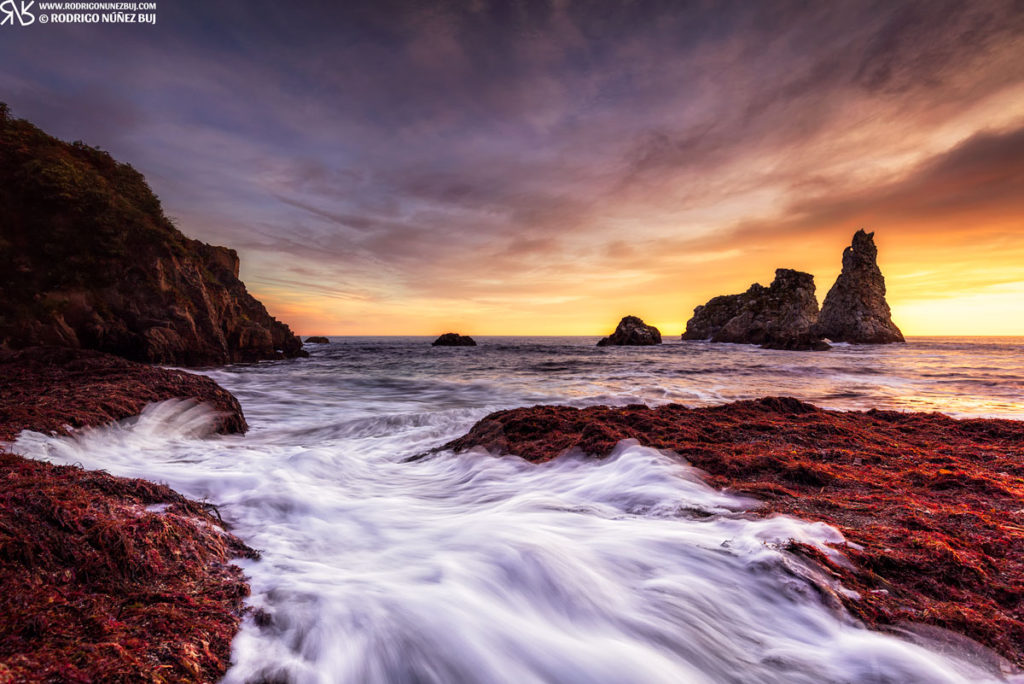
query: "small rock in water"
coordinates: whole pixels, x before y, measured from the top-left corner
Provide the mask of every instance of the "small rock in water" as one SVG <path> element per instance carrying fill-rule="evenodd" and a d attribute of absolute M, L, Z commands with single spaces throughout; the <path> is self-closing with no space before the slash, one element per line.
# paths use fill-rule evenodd
<path fill-rule="evenodd" d="M 645 324 L 643 320 L 634 316 L 625 316 L 621 320 L 613 334 L 600 340 L 596 346 L 642 346 L 662 344 L 661 333 L 656 327 Z"/>
<path fill-rule="evenodd" d="M 457 333 L 450 332 L 440 335 L 432 344 L 432 346 L 477 346 L 477 343 L 470 336 L 461 335 Z"/>
<path fill-rule="evenodd" d="M 324 336 L 311 336 L 306 338 L 305 342 L 313 344 L 329 344 L 330 340 Z"/>

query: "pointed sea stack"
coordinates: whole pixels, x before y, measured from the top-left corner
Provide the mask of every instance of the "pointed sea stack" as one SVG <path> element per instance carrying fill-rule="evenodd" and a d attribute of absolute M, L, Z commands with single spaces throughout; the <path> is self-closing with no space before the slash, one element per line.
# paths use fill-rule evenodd
<path fill-rule="evenodd" d="M 645 324 L 643 320 L 634 316 L 625 316 L 621 320 L 613 334 L 600 340 L 596 346 L 645 346 L 661 344 L 662 340 L 660 332 L 656 327 Z"/>
<path fill-rule="evenodd" d="M 477 346 L 477 343 L 470 337 L 451 332 L 440 335 L 432 344 L 432 346 Z"/>
<path fill-rule="evenodd" d="M 825 298 L 814 332 L 834 342 L 865 344 L 901 343 L 905 341 L 900 329 L 892 322 L 890 309 L 885 298 L 886 290 L 883 276 L 876 262 L 877 250 L 873 240 L 873 234 L 860 229 L 853 237 L 852 244 L 844 250 L 842 271 Z"/>
<path fill-rule="evenodd" d="M 682 336 L 684 340 L 709 340 L 713 342 L 724 342 L 756 344 L 776 349 L 801 350 L 819 350 L 828 348 L 810 333 L 818 315 L 818 305 L 815 296 L 815 284 L 811 274 L 789 269 L 776 269 L 774 280 L 768 288 L 755 283 L 745 293 L 715 297 L 706 304 L 696 308 Z"/>

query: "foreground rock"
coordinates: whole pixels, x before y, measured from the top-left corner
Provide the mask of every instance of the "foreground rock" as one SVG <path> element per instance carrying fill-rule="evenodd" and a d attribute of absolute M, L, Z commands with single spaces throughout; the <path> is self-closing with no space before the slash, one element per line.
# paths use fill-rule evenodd
<path fill-rule="evenodd" d="M 317 344 L 329 344 L 330 340 L 324 336 L 310 336 L 305 341 L 306 343 Z"/>
<path fill-rule="evenodd" d="M 613 334 L 600 340 L 596 346 L 644 346 L 662 344 L 661 332 L 656 327 L 645 324 L 643 320 L 634 316 L 626 316 L 621 320 Z"/>
<path fill-rule="evenodd" d="M 239 626 L 249 590 L 240 569 L 229 561 L 235 557 L 257 558 L 257 553 L 224 530 L 212 506 L 191 501 L 162 485 L 69 466 L 55 466 L 0 451 L 0 633 L 0 681 L 31 682 L 147 681 L 208 682 L 220 680 L 230 663 L 230 643 Z M 0 355 L 0 441 L 10 441 L 23 429 L 63 434 L 71 427 L 94 426 L 134 415 L 149 401 L 183 397 L 212 403 L 225 413 L 216 428 L 223 432 L 244 432 L 245 422 L 236 400 L 208 378 L 137 364 L 94 352 L 68 349 L 34 349 Z"/>
<path fill-rule="evenodd" d="M 142 175 L 129 165 L 116 162 L 106 152 L 77 143 L 71 144 L 55 139 L 24 120 L 12 119 L 0 108 L 0 347 L 15 348 L 49 345 L 94 349 L 141 361 L 180 365 L 206 365 L 305 355 L 301 342 L 284 324 L 274 319 L 240 282 L 238 253 L 187 238 L 172 225 Z"/>
<path fill-rule="evenodd" d="M 811 336 L 811 329 L 818 317 L 818 305 L 815 295 L 815 284 L 811 274 L 789 269 L 776 269 L 774 280 L 768 288 L 755 283 L 745 293 L 715 297 L 704 305 L 696 307 L 693 317 L 689 321 L 681 339 L 754 344 L 786 349 L 812 349 L 821 348 Z"/>
<path fill-rule="evenodd" d="M 898 327 L 893 323 L 889 306 L 885 298 L 886 290 L 883 276 L 877 264 L 877 250 L 873 238 L 874 234 L 860 230 L 854 235 L 851 246 L 844 249 L 842 271 L 825 298 L 814 332 L 834 342 L 845 342 L 857 344 L 878 344 L 904 342 L 904 338 Z"/>
<path fill-rule="evenodd" d="M 853 615 L 876 627 L 897 626 L 903 622 L 923 623 L 956 631 L 994 649 L 1018 665 L 1024 665 L 1024 422 L 1003 420 L 956 420 L 937 414 L 919 414 L 884 411 L 850 412 L 825 411 L 790 398 L 771 398 L 706 408 L 628 406 L 624 408 L 540 406 L 497 412 L 478 422 L 469 433 L 445 446 L 460 452 L 480 445 L 498 454 L 515 454 L 538 463 L 575 449 L 597 457 L 606 456 L 621 439 L 635 439 L 645 445 L 675 452 L 706 472 L 711 485 L 763 498 L 760 514 L 784 513 L 837 526 L 852 545 L 841 549 L 853 567 L 836 566 L 815 549 L 793 544 L 792 550 L 817 560 L 861 598 L 837 595 Z"/>
<path fill-rule="evenodd" d="M 451 332 L 440 335 L 432 344 L 432 346 L 477 346 L 477 343 L 470 337 Z"/>
<path fill-rule="evenodd" d="M 248 428 L 238 400 L 208 377 L 141 364 L 91 350 L 37 347 L 15 352 L 0 352 L 0 424 L 8 431 L 6 436 L 0 434 L 0 442 L 25 429 L 54 434 L 65 434 L 68 427 L 76 428 L 103 424 L 139 414 L 147 404 L 171 398 L 188 398 L 210 405 L 220 413 L 214 430 L 223 433 L 243 433 Z"/>

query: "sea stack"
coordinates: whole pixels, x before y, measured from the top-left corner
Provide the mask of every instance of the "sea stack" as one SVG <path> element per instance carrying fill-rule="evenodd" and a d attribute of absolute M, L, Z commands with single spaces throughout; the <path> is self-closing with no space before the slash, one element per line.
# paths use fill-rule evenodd
<path fill-rule="evenodd" d="M 706 304 L 696 308 L 682 336 L 683 340 L 703 340 L 764 345 L 769 348 L 795 350 L 817 350 L 829 348 L 810 332 L 818 316 L 818 306 L 815 294 L 815 284 L 811 274 L 790 269 L 777 269 L 772 284 L 767 287 L 754 283 L 745 293 L 715 297 Z"/>
<path fill-rule="evenodd" d="M 432 344 L 432 346 L 477 346 L 477 343 L 471 337 L 452 332 L 441 334 Z"/>
<path fill-rule="evenodd" d="M 859 230 L 853 237 L 852 244 L 844 250 L 842 261 L 842 271 L 825 298 L 817 323 L 814 327 L 814 333 L 835 342 L 867 344 L 901 343 L 905 341 L 901 332 L 891 319 L 891 312 L 885 298 L 886 290 L 883 276 L 877 264 L 877 249 L 873 239 L 874 234 Z"/>
<path fill-rule="evenodd" d="M 329 344 L 330 340 L 324 336 L 311 336 L 306 338 L 305 343 L 312 344 Z"/>
<path fill-rule="evenodd" d="M 621 320 L 613 334 L 600 340 L 596 346 L 644 346 L 662 344 L 660 331 L 656 327 L 645 324 L 643 320 L 635 316 L 625 316 Z"/>

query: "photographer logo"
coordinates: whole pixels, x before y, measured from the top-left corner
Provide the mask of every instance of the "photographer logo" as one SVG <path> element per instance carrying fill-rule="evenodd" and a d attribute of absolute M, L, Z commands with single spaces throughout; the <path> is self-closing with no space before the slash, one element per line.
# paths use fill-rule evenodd
<path fill-rule="evenodd" d="M 0 26 L 15 25 L 27 26 L 35 23 L 35 16 L 30 10 L 35 3 L 34 0 L 22 0 L 19 2 L 16 0 L 3 0 L 0 4 Z"/>

